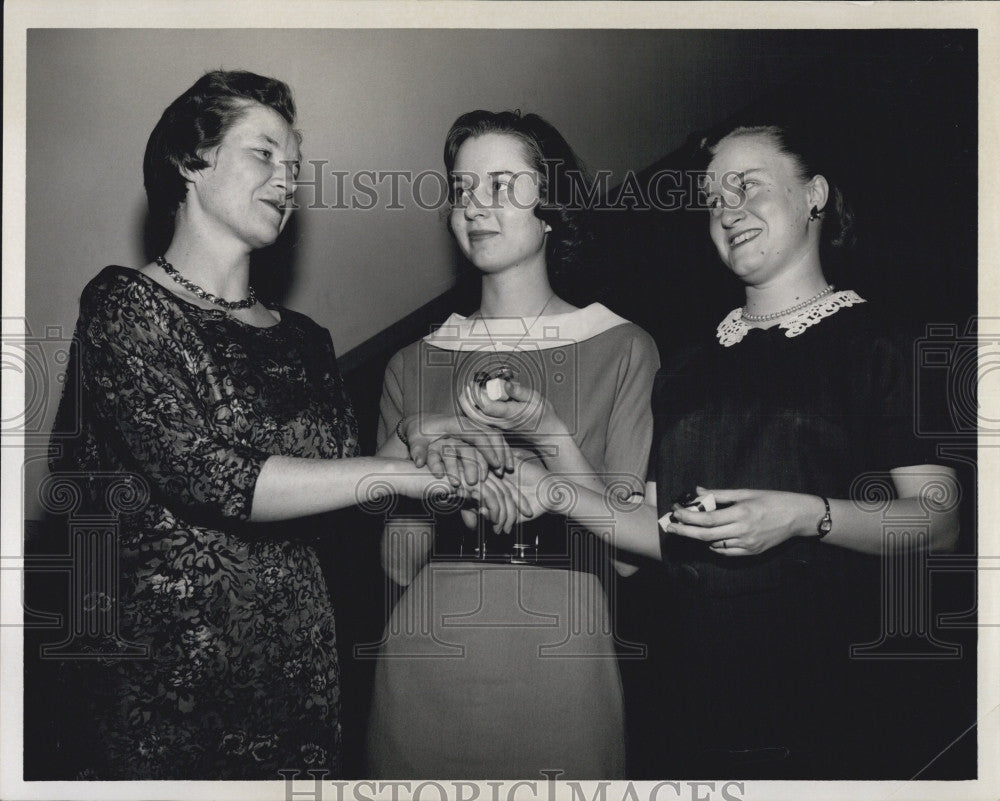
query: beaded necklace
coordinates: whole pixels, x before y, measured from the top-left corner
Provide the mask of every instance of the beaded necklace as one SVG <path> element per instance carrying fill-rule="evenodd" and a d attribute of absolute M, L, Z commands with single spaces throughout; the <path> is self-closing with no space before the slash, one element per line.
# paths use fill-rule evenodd
<path fill-rule="evenodd" d="M 167 262 L 164 257 L 161 255 L 156 257 L 156 262 L 174 281 L 202 299 L 230 311 L 252 308 L 258 302 L 254 290 L 251 286 L 248 297 L 239 301 L 228 301 L 208 292 L 182 276 L 171 263 Z"/>

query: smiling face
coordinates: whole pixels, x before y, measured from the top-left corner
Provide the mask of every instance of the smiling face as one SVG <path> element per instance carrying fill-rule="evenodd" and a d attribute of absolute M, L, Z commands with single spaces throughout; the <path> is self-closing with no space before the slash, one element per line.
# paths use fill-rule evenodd
<path fill-rule="evenodd" d="M 450 220 L 451 228 L 464 255 L 480 270 L 487 273 L 498 273 L 508 269 L 521 267 L 545 269 L 545 239 L 550 227 L 534 215 L 534 208 L 538 205 L 540 176 L 530 163 L 519 138 L 506 134 L 492 133 L 466 139 L 458 150 L 450 179 L 454 197 Z"/>
<path fill-rule="evenodd" d="M 286 120 L 273 109 L 251 102 L 239 119 L 230 126 L 217 149 L 203 156 L 210 165 L 187 175 L 189 183 L 184 212 L 216 236 L 235 238 L 250 249 L 261 248 L 275 241 L 289 218 L 300 156 L 298 137 Z"/>
<path fill-rule="evenodd" d="M 819 225 L 808 220 L 812 205 L 824 206 L 823 187 L 815 180 L 805 181 L 799 176 L 796 161 L 779 150 L 767 134 L 738 134 L 724 139 L 716 146 L 714 156 L 708 169 L 714 178 L 706 186 L 711 207 L 710 234 L 723 262 L 746 284 L 761 286 L 786 273 L 818 263 Z"/>

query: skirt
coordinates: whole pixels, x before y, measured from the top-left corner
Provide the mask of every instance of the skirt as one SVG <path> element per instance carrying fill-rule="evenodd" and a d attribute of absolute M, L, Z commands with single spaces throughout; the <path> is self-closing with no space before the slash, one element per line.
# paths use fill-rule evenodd
<path fill-rule="evenodd" d="M 540 779 L 557 774 L 558 779 L 591 780 L 624 778 L 625 766 L 624 717 L 621 681 L 617 665 L 612 621 L 602 583 L 593 573 L 535 566 L 470 562 L 431 562 L 417 575 L 392 612 L 379 652 L 368 737 L 368 767 L 372 777 L 387 779 Z"/>

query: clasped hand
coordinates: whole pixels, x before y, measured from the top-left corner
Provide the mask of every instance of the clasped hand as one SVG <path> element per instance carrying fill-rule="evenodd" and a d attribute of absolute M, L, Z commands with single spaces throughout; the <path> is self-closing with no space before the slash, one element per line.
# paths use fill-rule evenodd
<path fill-rule="evenodd" d="M 543 510 L 538 500 L 537 486 L 547 474 L 541 464 L 528 453 L 511 449 L 502 432 L 470 418 L 445 415 L 424 414 L 407 417 L 401 424 L 411 459 L 417 467 L 425 466 L 438 478 L 446 478 L 455 492 L 470 503 L 474 508 L 461 510 L 463 519 L 470 528 L 476 526 L 479 514 L 485 517 L 492 523 L 495 531 L 508 533 L 518 521 L 534 517 Z"/>
<path fill-rule="evenodd" d="M 698 487 L 696 492 L 700 495 L 711 493 L 722 508 L 704 512 L 687 509 L 675 504 L 672 514 L 674 521 L 664 528 L 666 532 L 706 542 L 716 553 L 728 556 L 744 556 L 760 554 L 793 537 L 811 533 L 822 514 L 822 501 L 816 496 L 781 491 L 740 489 L 732 490 L 715 490 Z"/>

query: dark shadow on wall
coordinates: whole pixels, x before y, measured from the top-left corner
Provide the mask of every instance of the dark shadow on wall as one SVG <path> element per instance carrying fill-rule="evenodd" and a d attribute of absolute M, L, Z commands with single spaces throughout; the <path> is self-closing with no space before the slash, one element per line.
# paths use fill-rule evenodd
<path fill-rule="evenodd" d="M 858 53 L 871 55 L 851 61 L 836 52 L 815 72 L 740 111 L 724 123 L 747 124 L 789 120 L 816 131 L 834 158 L 842 185 L 856 212 L 857 248 L 833 267 L 831 278 L 840 286 L 851 286 L 905 323 L 962 320 L 975 313 L 977 293 L 976 227 L 977 149 L 976 32 L 886 31 L 855 32 Z M 739 283 L 724 270 L 709 240 L 704 210 L 661 211 L 608 212 L 595 217 L 598 234 L 594 260 L 605 265 L 607 297 L 616 309 L 653 332 L 664 350 L 706 334 L 743 297 Z M 690 169 L 692 148 L 701 135 L 693 132 L 688 145 L 639 173 L 641 186 L 661 171 Z"/>

